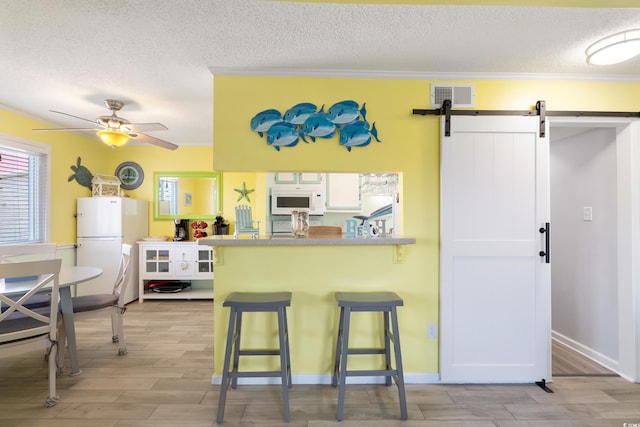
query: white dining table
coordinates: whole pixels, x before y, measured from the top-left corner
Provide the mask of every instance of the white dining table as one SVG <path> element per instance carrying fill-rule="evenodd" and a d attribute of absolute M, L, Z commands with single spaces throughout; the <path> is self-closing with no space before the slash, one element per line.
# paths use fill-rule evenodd
<path fill-rule="evenodd" d="M 71 286 L 80 284 L 88 281 L 101 275 L 103 271 L 100 268 L 87 266 L 63 266 L 60 271 L 59 281 L 60 308 L 64 321 L 65 329 L 67 337 L 67 344 L 71 365 L 71 377 L 81 373 L 78 362 L 74 320 L 72 303 Z M 30 289 L 30 285 L 29 281 L 20 281 L 5 283 L 4 279 L 0 279 L 0 293 L 7 295 L 18 294 L 22 294 Z M 61 352 L 65 349 L 59 349 Z"/>

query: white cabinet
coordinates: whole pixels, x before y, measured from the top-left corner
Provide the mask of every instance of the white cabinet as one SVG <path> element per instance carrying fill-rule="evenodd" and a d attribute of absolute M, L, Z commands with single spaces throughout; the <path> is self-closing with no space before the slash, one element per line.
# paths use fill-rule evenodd
<path fill-rule="evenodd" d="M 360 181 L 360 175 L 355 173 L 328 173 L 326 176 L 326 211 L 361 212 Z"/>
<path fill-rule="evenodd" d="M 282 172 L 274 173 L 274 182 L 277 184 L 320 184 L 322 181 L 322 173 L 302 173 Z"/>
<path fill-rule="evenodd" d="M 146 299 L 213 299 L 213 258 L 212 247 L 200 245 L 195 242 L 138 242 L 139 248 L 139 299 L 141 303 Z M 145 288 L 150 281 L 191 281 L 191 286 L 179 292 L 157 292 Z"/>

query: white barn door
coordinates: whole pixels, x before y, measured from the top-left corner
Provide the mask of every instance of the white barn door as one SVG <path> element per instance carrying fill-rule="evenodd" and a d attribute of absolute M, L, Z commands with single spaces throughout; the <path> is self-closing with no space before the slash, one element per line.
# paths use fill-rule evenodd
<path fill-rule="evenodd" d="M 539 117 L 473 116 L 452 116 L 451 121 L 451 137 L 444 137 L 444 116 L 441 125 L 441 349 L 440 367 L 441 381 L 447 383 L 523 383 L 551 379 L 551 315 L 550 266 L 540 254 L 545 248 L 545 234 L 539 231 L 549 220 L 549 138 L 539 138 Z"/>

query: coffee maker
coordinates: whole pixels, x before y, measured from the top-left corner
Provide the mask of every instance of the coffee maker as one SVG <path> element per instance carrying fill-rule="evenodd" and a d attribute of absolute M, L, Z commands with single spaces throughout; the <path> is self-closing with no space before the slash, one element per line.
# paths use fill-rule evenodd
<path fill-rule="evenodd" d="M 189 240 L 189 232 L 188 227 L 189 219 L 174 219 L 175 227 L 175 231 L 173 241 L 184 241 Z"/>

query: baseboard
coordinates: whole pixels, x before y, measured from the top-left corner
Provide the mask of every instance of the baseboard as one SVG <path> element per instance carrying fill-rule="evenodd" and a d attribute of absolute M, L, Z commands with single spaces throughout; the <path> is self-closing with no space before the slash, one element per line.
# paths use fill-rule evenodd
<path fill-rule="evenodd" d="M 618 374 L 620 371 L 619 362 L 612 359 L 572 339 L 552 330 L 552 339 L 553 339 L 575 351 L 606 368 Z"/>
<path fill-rule="evenodd" d="M 331 384 L 331 375 L 327 374 L 322 375 L 306 374 L 291 375 L 293 384 L 318 385 L 327 385 Z M 419 373 L 417 374 L 405 374 L 404 377 L 405 384 L 440 384 L 440 378 L 438 373 Z M 238 384 L 251 385 L 268 385 L 272 384 L 279 385 L 281 379 L 273 377 L 265 377 L 263 378 L 238 378 Z M 347 384 L 384 384 L 384 377 L 347 377 Z M 211 384 L 216 385 L 221 385 L 221 376 L 213 374 L 211 378 Z"/>

